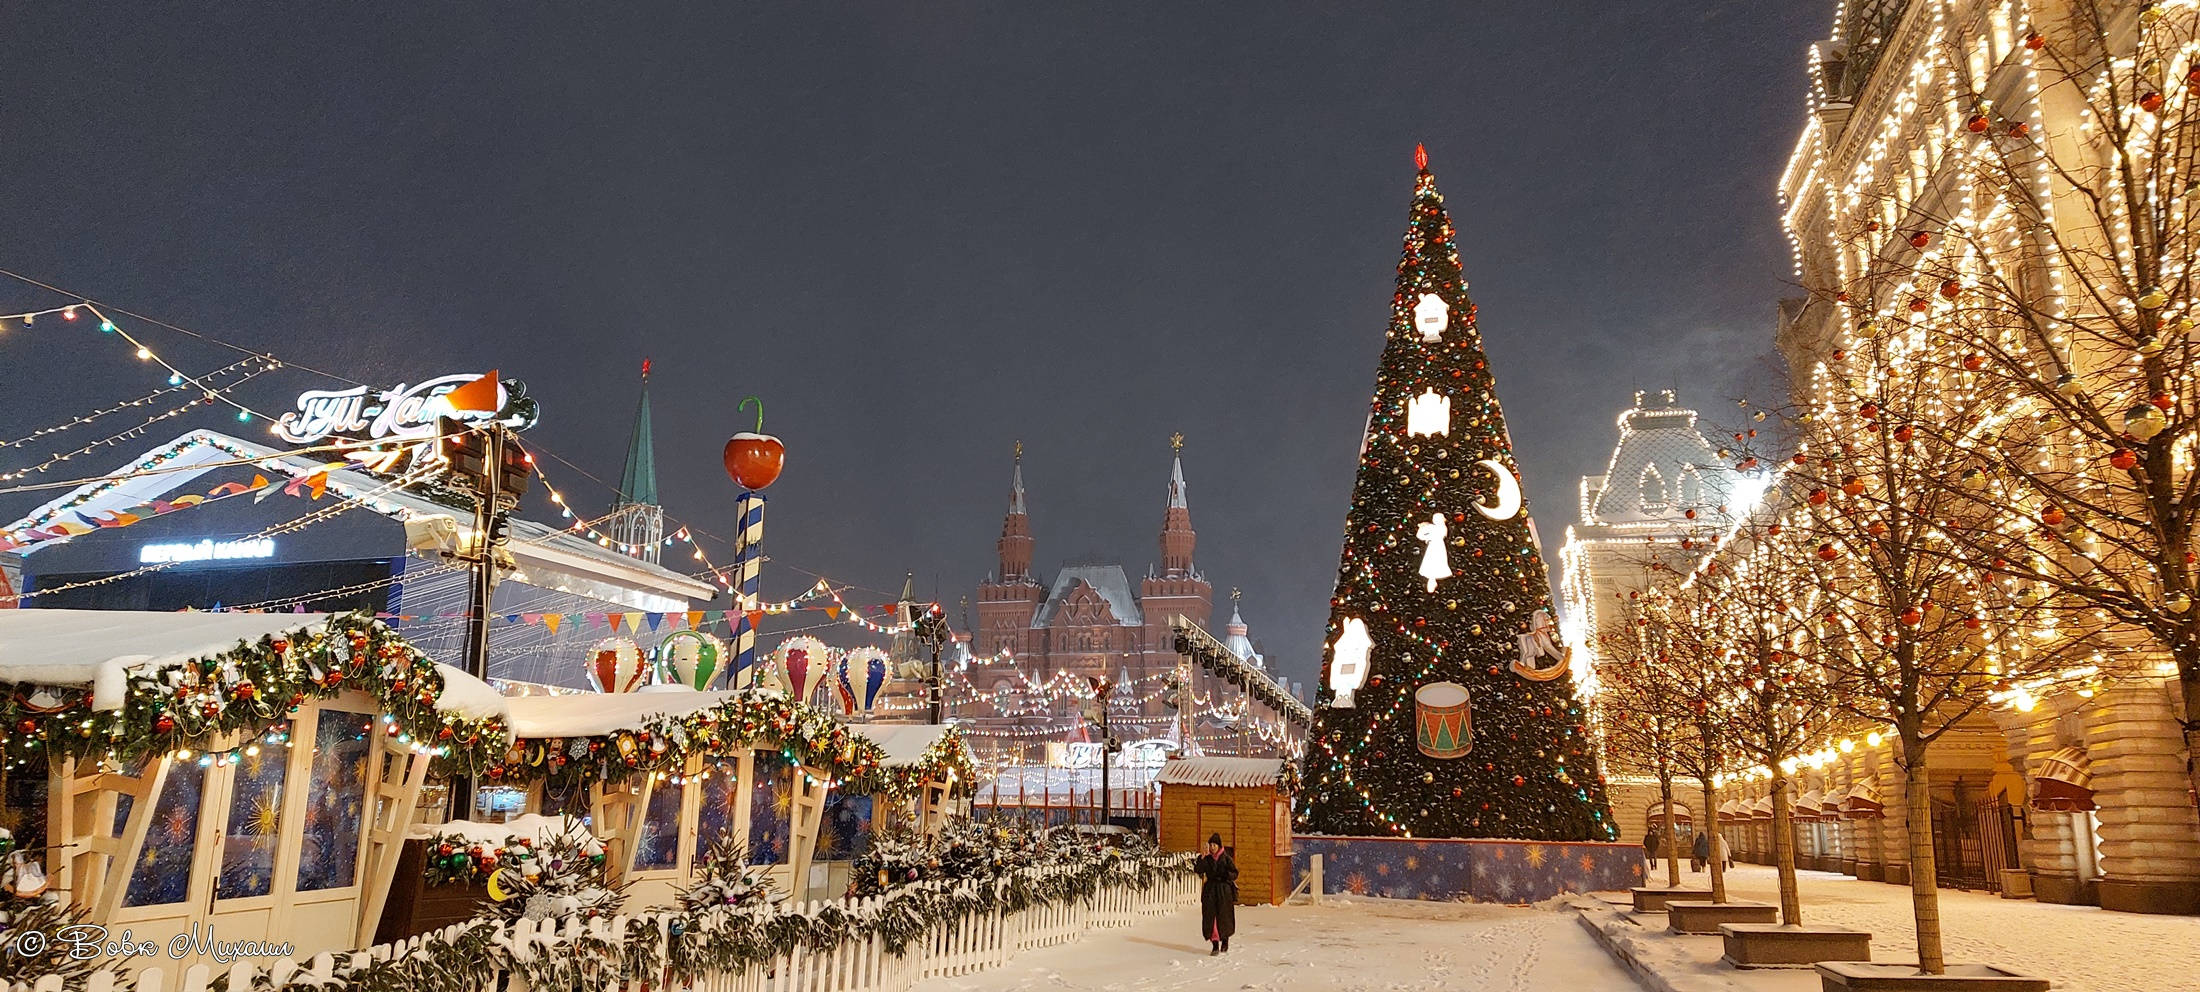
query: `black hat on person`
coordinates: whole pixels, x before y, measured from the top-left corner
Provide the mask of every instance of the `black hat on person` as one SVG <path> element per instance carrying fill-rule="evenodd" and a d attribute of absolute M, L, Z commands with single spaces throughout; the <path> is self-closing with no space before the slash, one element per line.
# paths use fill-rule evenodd
<path fill-rule="evenodd" d="M 1222 842 L 1218 832 L 1210 835 L 1209 844 L 1215 846 L 1221 846 Z"/>

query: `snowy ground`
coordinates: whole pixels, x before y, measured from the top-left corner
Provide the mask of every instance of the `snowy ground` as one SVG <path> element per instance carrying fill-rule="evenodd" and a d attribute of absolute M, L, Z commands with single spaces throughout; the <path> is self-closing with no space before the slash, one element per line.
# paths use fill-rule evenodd
<path fill-rule="evenodd" d="M 1939 896 L 1947 961 L 1989 963 L 2052 980 L 2059 992 L 2200 992 L 2200 975 L 2191 964 L 2193 950 L 2200 947 L 2200 917 L 2133 914 L 2001 898 L 1992 894 L 1944 891 Z M 1875 961 L 1915 960 L 1909 887 L 1862 881 L 1837 874 L 1799 871 L 1804 923 L 1861 929 L 1873 933 L 1872 954 Z M 1731 897 L 1777 903 L 1777 877 L 1771 868 L 1743 865 L 1728 875 Z M 1718 957 L 1718 937 L 1682 938 L 1709 973 L 1739 974 L 1711 963 Z M 1744 987 L 1772 992 L 1817 987 L 1815 980 L 1783 982 L 1766 977 Z M 1708 876 L 1683 872 L 1683 885 L 1708 887 Z M 1661 866 L 1650 877 L 1661 885 L 1665 877 Z M 1662 913 L 1645 919 L 1663 923 Z"/>
<path fill-rule="evenodd" d="M 1020 955 L 1001 968 L 971 976 L 937 979 L 918 985 L 919 992 L 993 992 L 1028 989 L 1159 991 L 1174 990 L 1290 990 L 1476 992 L 1637 992 L 1639 986 L 1581 929 L 1571 912 L 1465 904 L 1334 898 L 1322 906 L 1238 907 L 1238 932 L 1227 955 L 1209 958 L 1207 944 L 1198 937 L 1197 909 L 1123 930 L 1088 932 L 1081 942 Z"/>

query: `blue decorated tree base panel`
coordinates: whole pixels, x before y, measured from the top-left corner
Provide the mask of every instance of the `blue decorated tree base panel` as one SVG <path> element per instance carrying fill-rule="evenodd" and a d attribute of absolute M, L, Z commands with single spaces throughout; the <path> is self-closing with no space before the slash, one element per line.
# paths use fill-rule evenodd
<path fill-rule="evenodd" d="M 1527 904 L 1570 893 L 1626 890 L 1642 884 L 1646 864 L 1640 844 L 1479 839 L 1416 839 L 1299 835 L 1294 838 L 1294 884 L 1308 872 L 1312 855 L 1323 855 L 1324 886 L 1328 893 L 1399 899 Z"/>

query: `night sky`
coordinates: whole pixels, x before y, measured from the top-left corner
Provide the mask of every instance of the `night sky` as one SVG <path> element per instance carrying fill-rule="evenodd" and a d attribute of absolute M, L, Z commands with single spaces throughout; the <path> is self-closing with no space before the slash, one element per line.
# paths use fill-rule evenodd
<path fill-rule="evenodd" d="M 851 602 L 885 602 L 908 570 L 951 611 L 992 568 L 1014 441 L 1021 439 L 1040 572 L 1072 559 L 1119 560 L 1136 579 L 1157 557 L 1172 433 L 1181 431 L 1199 564 L 1216 586 L 1219 622 L 1236 585 L 1256 637 L 1290 677 L 1312 676 L 1412 187 L 1412 146 L 1424 141 L 1450 209 L 1545 549 L 1555 557 L 1582 473 L 1600 472 L 1631 390 L 1666 387 L 1726 421 L 1735 397 L 1772 395 L 1774 302 L 1791 289 L 1773 187 L 1802 121 L 1805 46 L 1830 28 L 1833 4 L 1800 0 L 1518 0 L 1474 3 L 12 5 L 0 16 L 8 94 L 0 122 L 0 267 L 296 363 L 379 385 L 494 367 L 526 381 L 545 412 L 529 443 L 615 480 L 630 427 L 639 361 L 650 356 L 661 489 L 672 518 L 726 535 L 733 491 L 717 462 L 742 396 L 757 394 L 789 452 L 785 477 L 768 492 L 766 598 L 793 594 L 817 572 L 861 587 Z M 0 441 L 157 387 L 161 378 L 85 322 L 0 330 Z M 66 464 L 94 475 L 192 426 L 266 434 L 211 412 Z M 229 363 L 233 352 L 124 317 L 162 355 L 195 372 Z M 278 411 L 300 390 L 344 385 L 292 368 L 248 384 L 239 398 Z M 581 505 L 608 504 L 609 487 L 551 460 L 550 479 Z M 0 311 L 54 305 L 66 298 L 0 279 Z M 0 494 L 8 518 L 42 500 Z M 35 458 L 0 450 L 0 472 Z"/>

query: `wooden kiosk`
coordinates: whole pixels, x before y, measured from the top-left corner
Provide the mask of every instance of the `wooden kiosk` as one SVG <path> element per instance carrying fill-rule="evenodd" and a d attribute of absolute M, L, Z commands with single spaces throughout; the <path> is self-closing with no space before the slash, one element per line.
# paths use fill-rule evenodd
<path fill-rule="evenodd" d="M 751 864 L 768 865 L 779 888 L 798 899 L 838 897 L 812 864 L 826 807 L 840 795 L 865 798 L 868 824 L 898 818 L 937 830 L 971 777 L 967 748 L 949 727 L 856 728 L 768 689 L 704 692 L 671 685 L 638 692 L 507 697 L 459 670 L 432 662 L 380 622 L 360 615 L 0 611 L 0 700 L 6 808 L 17 813 L 13 842 L 91 922 L 161 940 L 212 924 L 227 938 L 290 944 L 293 958 L 368 947 L 395 930 L 417 933 L 427 838 L 457 834 L 501 841 L 503 823 L 445 820 L 440 802 L 422 802 L 432 779 L 470 775 L 501 818 L 586 818 L 614 873 L 630 878 L 629 906 L 669 905 L 710 839 L 728 831 L 750 843 Z M 162 956 L 163 965 L 216 962 Z M 474 898 L 454 890 L 453 912 Z"/>
<path fill-rule="evenodd" d="M 1225 847 L 1233 850 L 1239 870 L 1239 904 L 1281 904 L 1291 889 L 1292 835 L 1286 760 L 1274 758 L 1202 757 L 1173 759 L 1166 762 L 1155 780 L 1160 787 L 1159 843 L 1165 851 L 1203 852 L 1209 836 L 1219 834 Z"/>

